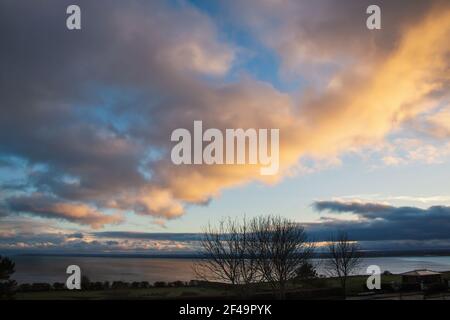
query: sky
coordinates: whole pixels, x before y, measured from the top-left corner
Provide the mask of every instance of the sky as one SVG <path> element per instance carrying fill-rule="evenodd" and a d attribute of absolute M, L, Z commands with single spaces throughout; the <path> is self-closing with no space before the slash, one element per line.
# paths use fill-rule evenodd
<path fill-rule="evenodd" d="M 0 4 L 0 113 L 0 251 L 90 253 L 109 252 L 172 253 L 196 251 L 198 235 L 208 223 L 214 224 L 224 217 L 240 218 L 271 214 L 284 216 L 304 226 L 312 238 L 322 242 L 335 230 L 345 230 L 368 249 L 397 249 L 448 248 L 450 237 L 450 40 L 450 3 L 444 0 L 418 1 L 325 0 L 311 1 L 287 0 L 208 1 L 204 0 L 46 1 L 3 0 Z M 276 128 L 280 130 L 280 170 L 275 176 L 262 176 L 256 165 L 174 165 L 171 161 L 171 132 L 178 128 L 192 129 L 194 120 L 202 120 L 204 128 Z M 81 30 L 66 29 L 66 7 L 76 3 L 81 9 Z M 374 3 L 381 7 L 382 30 L 368 30 L 366 8 Z"/>

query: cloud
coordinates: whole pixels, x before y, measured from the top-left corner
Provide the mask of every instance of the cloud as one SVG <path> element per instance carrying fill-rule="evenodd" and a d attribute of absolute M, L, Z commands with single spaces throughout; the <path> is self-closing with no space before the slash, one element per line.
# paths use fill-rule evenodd
<path fill-rule="evenodd" d="M 75 238 L 80 239 L 84 238 L 84 235 L 81 233 L 72 233 L 74 234 L 69 234 L 65 236 L 68 238 Z"/>
<path fill-rule="evenodd" d="M 367 202 L 357 199 L 349 201 L 338 200 L 326 201 L 318 201 L 313 204 L 314 208 L 323 214 L 319 222 L 311 223 L 300 223 L 305 227 L 310 239 L 316 241 L 326 241 L 330 235 L 338 230 L 347 231 L 352 238 L 360 242 L 364 249 L 370 250 L 415 249 L 446 249 L 450 240 L 448 233 L 450 225 L 450 206 L 432 206 L 428 208 L 422 208 L 410 206 L 394 206 L 387 203 L 373 202 Z M 92 231 L 75 232 L 71 229 L 58 228 L 44 221 L 28 220 L 22 216 L 9 216 L 2 218 L 0 226 L 0 250 L 10 250 L 23 252 L 96 253 L 140 253 L 144 254 L 161 253 L 194 253 L 198 251 L 201 233 L 188 233 L 113 231 Z"/>
<path fill-rule="evenodd" d="M 412 202 L 422 204 L 437 203 L 441 203 L 441 204 L 450 202 L 450 196 L 442 194 L 443 195 L 428 195 L 430 196 L 422 195 L 392 195 L 370 194 L 358 194 L 354 195 L 350 195 L 338 197 L 331 199 L 335 201 L 346 202 L 356 201 L 354 202 L 376 202 L 376 203 L 393 201 L 398 202 L 398 201 L 410 203 Z"/>
<path fill-rule="evenodd" d="M 450 143 L 446 141 L 432 139 L 428 139 L 423 136 L 419 135 L 414 137 L 391 137 L 388 141 L 384 141 L 375 146 L 358 151 L 359 154 L 363 154 L 375 160 L 375 163 L 381 163 L 386 166 L 395 166 L 406 165 L 414 163 L 422 163 L 430 165 L 444 163 L 449 159 L 450 151 Z"/>
<path fill-rule="evenodd" d="M 161 240 L 120 240 L 98 239 L 68 239 L 62 236 L 51 234 L 39 234 L 33 235 L 19 235 L 14 238 L 10 238 L 0 236 L 0 249 L 2 252 L 27 253 L 41 253 L 72 254 L 118 254 L 127 253 L 147 255 L 156 254 L 179 254 L 194 253 L 199 247 L 194 243 L 183 241 Z"/>
<path fill-rule="evenodd" d="M 343 3 L 332 0 L 304 1 L 292 0 L 251 0 L 237 6 L 227 1 L 222 1 L 224 6 L 232 15 L 237 23 L 241 24 L 265 45 L 274 50 L 280 58 L 283 72 L 301 76 L 307 71 L 309 77 L 314 73 L 329 77 L 333 75 L 332 70 L 347 68 L 351 66 L 364 69 L 364 63 L 369 69 L 374 59 L 379 61 L 388 57 L 396 47 L 399 39 L 404 34 L 406 29 L 420 22 L 433 5 L 439 4 L 439 1 L 416 2 L 412 3 L 407 1 L 384 1 L 379 4 L 382 9 L 382 32 L 368 32 L 365 22 L 367 16 L 366 9 L 374 2 L 369 0 L 350 0 Z"/>
<path fill-rule="evenodd" d="M 0 35 L 7 50 L 1 50 L 0 104 L 5 117 L 0 118 L 0 153 L 20 158 L 31 166 L 41 165 L 42 169 L 26 172 L 27 184 L 20 195 L 6 200 L 12 213 L 25 211 L 31 214 L 75 222 L 97 228 L 120 219 L 103 213 L 108 210 L 129 211 L 158 218 L 173 219 L 183 214 L 187 203 L 204 204 L 224 190 L 256 180 L 273 184 L 284 177 L 305 157 L 321 160 L 335 158 L 350 149 L 369 146 L 380 140 L 404 122 L 434 107 L 430 102 L 440 99 L 448 90 L 450 11 L 448 2 L 432 1 L 426 4 L 410 6 L 400 1 L 386 17 L 387 29 L 374 39 L 365 30 L 352 28 L 360 11 L 355 9 L 356 2 L 335 5 L 327 1 L 316 4 L 266 0 L 255 8 L 268 10 L 256 15 L 263 18 L 270 13 L 277 22 L 271 30 L 256 17 L 249 19 L 250 27 L 259 35 L 267 33 L 262 42 L 281 56 L 283 66 L 303 64 L 315 59 L 339 62 L 347 56 L 353 61 L 344 68 L 333 68 L 327 84 L 305 91 L 300 101 L 294 97 L 250 76 L 229 79 L 230 71 L 238 65 L 235 45 L 224 40 L 212 19 L 189 4 L 170 4 L 157 1 L 112 1 L 102 5 L 88 1 L 79 1 L 83 14 L 83 28 L 79 33 L 65 30 L 64 14 L 68 1 L 49 1 L 46 5 L 7 1 L 0 5 Z M 202 120 L 206 128 L 280 128 L 280 176 L 261 178 L 258 166 L 174 166 L 170 161 L 170 133 L 177 128 L 191 128 L 193 120 Z M 320 13 L 320 21 L 331 21 L 326 25 L 292 17 L 298 12 L 303 17 L 318 17 L 310 12 Z M 29 195 L 30 190 L 37 190 L 42 196 Z M 343 39 L 350 39 L 351 45 L 344 45 Z M 344 21 L 342 28 L 333 28 Z M 301 35 L 291 34 L 298 29 Z"/>
<path fill-rule="evenodd" d="M 94 236 L 100 238 L 128 239 L 155 240 L 160 240 L 183 241 L 199 241 L 201 238 L 201 234 L 197 233 L 152 233 L 138 232 L 116 231 L 105 231 L 101 232 L 97 232 L 93 233 Z"/>
<path fill-rule="evenodd" d="M 320 212 L 328 212 L 336 214 L 349 213 L 355 214 L 357 219 L 347 220 L 336 219 L 335 216 L 327 217 L 322 218 L 322 222 L 309 224 L 305 225 L 312 234 L 319 239 L 326 240 L 333 231 L 340 230 L 347 231 L 352 238 L 359 241 L 418 240 L 446 240 L 450 239 L 448 231 L 450 227 L 450 207 L 446 206 L 432 206 L 426 209 L 408 206 L 398 207 L 383 203 L 367 203 L 359 201 L 317 201 L 313 205 L 316 210 Z"/>
<path fill-rule="evenodd" d="M 447 9 L 435 14 L 431 13 L 410 30 L 402 32 L 397 41 L 397 45 L 383 59 L 372 62 L 370 74 L 355 74 L 355 70 L 351 68 L 335 77 L 342 84 L 339 90 L 333 88 L 322 94 L 307 96 L 299 106 L 288 96 L 262 83 L 247 81 L 229 86 L 224 90 L 198 94 L 197 108 L 191 107 L 189 111 L 170 121 L 174 123 L 181 123 L 180 127 L 190 127 L 193 120 L 199 117 L 206 119 L 209 126 L 221 128 L 229 126 L 246 127 L 273 127 L 280 128 L 281 136 L 281 163 L 285 174 L 300 158 L 310 155 L 319 159 L 333 156 L 352 148 L 367 146 L 381 140 L 404 121 L 423 112 L 430 95 L 434 95 L 446 84 L 442 80 L 445 76 L 443 72 L 448 66 L 448 54 L 449 48 L 445 41 L 450 28 Z M 190 202 L 202 202 L 217 194 L 221 189 L 241 184 L 253 179 L 261 179 L 253 168 L 245 167 L 174 167 L 166 163 L 157 163 L 154 177 L 162 185 L 168 186 L 175 198 Z M 216 101 L 220 101 L 220 121 L 209 117 L 216 113 Z M 201 109 L 202 115 L 195 116 L 197 109 Z"/>
<path fill-rule="evenodd" d="M 427 114 L 420 118 L 411 120 L 409 125 L 423 136 L 435 139 L 439 141 L 446 141 L 450 136 L 450 104 L 447 100 L 443 102 L 448 104 L 441 108 L 440 108 L 434 112 Z"/>
<path fill-rule="evenodd" d="M 10 216 L 1 218 L 0 229 L 0 252 L 23 253 L 41 253 L 74 254 L 86 253 L 91 254 L 114 254 L 127 253 L 150 254 L 191 253 L 198 249 L 198 240 L 201 235 L 191 234 L 149 233 L 134 233 L 125 231 L 111 232 L 76 232 L 72 229 L 59 227 L 45 220 L 40 221 L 35 219 L 31 220 L 23 216 Z"/>
<path fill-rule="evenodd" d="M 152 105 L 173 89 L 177 90 L 189 81 L 198 82 L 197 76 L 220 76 L 230 68 L 233 58 L 233 48 L 216 40 L 215 28 L 208 18 L 188 5 L 172 10 L 160 2 L 133 1 L 126 4 L 114 0 L 105 6 L 86 1 L 79 2 L 83 12 L 83 32 L 70 34 L 61 24 L 68 1 L 54 1 L 43 6 L 35 4 L 25 10 L 22 2 L 2 3 L 1 17 L 3 30 L 2 35 L 9 49 L 1 53 L 2 69 L 7 77 L 1 78 L 2 108 L 9 116 L 1 119 L 1 142 L 0 153 L 16 155 L 32 164 L 44 164 L 47 169 L 30 174 L 28 183 L 41 191 L 48 190 L 62 201 L 94 201 L 99 207 L 134 209 L 139 213 L 170 218 L 181 214 L 182 209 L 165 189 L 153 187 L 140 172 L 150 148 L 159 148 L 150 136 L 131 136 L 130 128 L 136 128 L 144 116 L 148 116 L 142 127 L 156 126 L 153 119 L 147 113 L 159 113 Z M 27 23 L 19 23 L 11 17 L 24 12 Z M 128 91 L 145 91 L 146 96 L 140 101 Z M 118 122 L 126 126 L 125 132 L 118 129 Z M 105 97 L 115 90 L 114 97 Z M 102 113 L 106 118 L 99 119 L 98 113 Z M 136 110 L 141 103 L 144 110 Z M 14 90 L 20 84 L 21 92 Z M 28 34 L 24 42 L 22 34 Z M 137 104 L 128 108 L 129 103 Z M 74 181 L 68 183 L 66 177 Z"/>
<path fill-rule="evenodd" d="M 122 217 L 119 215 L 106 215 L 87 205 L 82 203 L 76 203 L 60 202 L 58 199 L 37 194 L 34 194 L 30 196 L 12 197 L 7 200 L 7 206 L 11 211 L 39 216 L 49 218 L 55 218 L 90 226 L 95 229 L 101 228 L 106 224 L 118 223 L 122 221 Z"/>
<path fill-rule="evenodd" d="M 349 202 L 331 201 L 318 201 L 314 203 L 314 208 L 318 211 L 322 211 L 326 210 L 334 212 L 348 212 L 361 214 L 362 213 L 366 214 L 376 212 L 384 212 L 389 209 L 392 209 L 392 207 L 388 205 L 376 203 Z"/>

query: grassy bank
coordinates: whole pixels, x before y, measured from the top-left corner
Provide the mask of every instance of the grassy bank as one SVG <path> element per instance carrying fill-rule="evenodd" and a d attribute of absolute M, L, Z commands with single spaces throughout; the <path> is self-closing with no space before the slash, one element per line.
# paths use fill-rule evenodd
<path fill-rule="evenodd" d="M 86 300 L 131 299 L 167 299 L 188 298 L 216 296 L 225 296 L 229 293 L 228 291 L 214 288 L 190 287 L 184 287 L 182 288 L 159 288 L 137 289 L 129 289 L 107 290 L 95 291 L 73 290 L 50 291 L 40 292 L 29 292 L 17 293 L 15 298 L 19 300 L 80 300 L 78 299 Z"/>
<path fill-rule="evenodd" d="M 236 297 L 236 292 L 229 286 L 222 284 L 206 284 L 208 285 L 177 287 L 166 287 L 162 288 L 154 287 L 143 289 L 132 289 L 88 290 L 57 290 L 37 292 L 18 292 L 15 298 L 19 300 L 80 300 L 129 299 L 174 299 L 229 298 Z M 326 294 L 331 290 L 339 288 L 339 280 L 336 278 L 318 278 L 300 282 L 291 282 L 287 290 L 293 295 L 305 298 L 313 298 L 317 297 L 326 298 Z M 347 287 L 348 289 L 348 295 L 356 295 L 365 291 L 367 276 L 353 276 L 348 279 Z M 255 297 L 263 297 L 267 298 L 271 292 L 270 288 L 266 285 L 258 285 L 258 287 L 253 288 L 252 293 Z M 401 283 L 401 275 L 382 275 L 382 286 L 391 284 L 392 282 Z M 443 279 L 450 279 L 450 272 L 443 273 Z M 332 298 L 336 298 L 335 294 Z"/>
<path fill-rule="evenodd" d="M 97 300 L 106 299 L 176 299 L 187 298 L 232 297 L 234 292 L 222 285 L 208 285 L 208 286 L 156 288 L 140 289 L 92 290 L 94 291 L 79 290 L 57 290 L 38 292 L 18 292 L 15 299 L 24 300 L 35 300 L 58 299 L 66 300 L 77 299 Z M 290 284 L 289 291 L 298 291 L 305 290 L 334 288 L 339 286 L 338 279 L 316 279 L 306 282 Z M 351 277 L 348 284 L 349 292 L 358 292 L 362 290 L 367 277 L 359 277 Z M 259 287 L 254 290 L 255 295 L 270 292 L 269 287 Z M 385 281 L 393 281 L 398 280 L 399 276 L 391 276 Z"/>

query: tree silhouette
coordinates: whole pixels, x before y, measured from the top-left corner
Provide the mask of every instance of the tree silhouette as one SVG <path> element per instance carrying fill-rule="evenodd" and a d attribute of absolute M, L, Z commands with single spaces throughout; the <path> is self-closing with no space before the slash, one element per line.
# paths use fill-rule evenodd
<path fill-rule="evenodd" d="M 0 256 L 0 299 L 4 298 L 9 299 L 13 298 L 15 288 L 17 284 L 15 280 L 10 280 L 10 276 L 15 272 L 15 263 L 11 260 L 9 258 Z"/>
<path fill-rule="evenodd" d="M 298 269 L 304 264 L 308 262 L 314 251 L 314 246 L 312 242 L 308 242 L 307 235 L 303 227 L 291 220 L 280 216 L 262 216 L 253 218 L 250 224 L 250 228 L 253 240 L 250 243 L 250 257 L 257 262 L 258 271 L 262 274 L 263 279 L 271 286 L 278 299 L 285 299 L 287 286 L 290 281 L 296 278 Z"/>
<path fill-rule="evenodd" d="M 327 250 L 330 256 L 325 265 L 327 271 L 329 275 L 337 277 L 339 279 L 343 292 L 345 298 L 346 296 L 347 290 L 347 283 L 348 277 L 357 271 L 361 263 L 362 253 L 357 242 L 350 240 L 346 232 L 341 231 L 331 237 L 328 243 Z"/>
<path fill-rule="evenodd" d="M 212 280 L 221 281 L 231 284 L 236 289 L 239 294 L 244 296 L 248 295 L 252 283 L 259 281 L 257 270 L 256 260 L 248 258 L 250 243 L 253 239 L 249 226 L 245 218 L 241 220 L 229 218 L 220 221 L 217 227 L 209 225 L 205 229 L 200 242 L 203 258 L 196 261 L 194 267 L 194 271 L 198 278 L 203 280 L 210 281 Z"/>
<path fill-rule="evenodd" d="M 307 261 L 306 261 L 297 269 L 296 274 L 297 280 L 306 280 L 316 278 L 318 277 L 318 275 L 315 268 L 313 264 Z"/>
<path fill-rule="evenodd" d="M 10 276 L 15 272 L 15 264 L 13 261 L 6 257 L 2 257 L 0 254 L 0 280 L 9 280 Z"/>

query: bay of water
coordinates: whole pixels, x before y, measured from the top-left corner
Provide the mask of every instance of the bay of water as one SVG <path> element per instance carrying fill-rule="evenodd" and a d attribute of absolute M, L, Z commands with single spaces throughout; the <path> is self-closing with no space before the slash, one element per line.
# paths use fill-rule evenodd
<path fill-rule="evenodd" d="M 44 282 L 49 283 L 60 282 L 65 283 L 68 276 L 65 272 L 68 265 L 79 265 L 83 275 L 88 276 L 91 281 L 124 281 L 128 282 L 139 281 L 147 281 L 151 283 L 158 281 L 164 281 L 168 282 L 177 280 L 188 281 L 196 278 L 192 268 L 194 260 L 186 259 L 131 258 L 127 257 L 74 257 L 52 256 L 16 256 L 12 257 L 16 264 L 16 271 L 13 277 L 18 283 L 27 283 Z M 393 273 L 400 273 L 416 269 L 427 269 L 437 271 L 450 271 L 450 256 L 424 256 L 420 257 L 380 257 L 363 259 L 360 273 L 363 274 L 368 265 L 379 265 L 382 271 L 389 271 Z M 323 260 L 314 260 L 319 274 L 323 274 Z"/>

